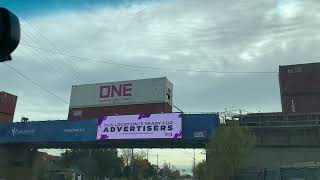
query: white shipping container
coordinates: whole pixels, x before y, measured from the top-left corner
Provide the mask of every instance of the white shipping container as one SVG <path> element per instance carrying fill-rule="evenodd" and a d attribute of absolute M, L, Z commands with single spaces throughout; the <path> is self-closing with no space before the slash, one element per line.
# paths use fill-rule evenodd
<path fill-rule="evenodd" d="M 173 84 L 165 77 L 161 78 L 157 78 L 136 80 L 102 83 L 94 84 L 76 85 L 72 86 L 71 98 L 70 103 L 70 108 L 90 107 L 103 106 L 107 106 L 126 105 L 135 104 L 158 103 L 167 103 L 172 104 L 172 94 Z"/>

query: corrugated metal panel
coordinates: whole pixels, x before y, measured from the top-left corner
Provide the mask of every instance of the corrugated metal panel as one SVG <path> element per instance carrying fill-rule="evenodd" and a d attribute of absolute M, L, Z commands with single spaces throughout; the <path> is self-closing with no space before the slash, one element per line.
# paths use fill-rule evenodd
<path fill-rule="evenodd" d="M 0 123 L 9 123 L 13 122 L 13 119 L 14 115 L 6 114 L 4 113 L 0 113 Z"/>
<path fill-rule="evenodd" d="M 169 104 L 165 103 L 155 103 L 151 104 L 140 104 L 132 105 L 110 106 L 97 107 L 79 108 L 73 108 L 69 110 L 68 119 L 71 120 L 75 120 L 88 119 L 97 118 L 101 116 L 108 115 L 124 115 L 145 114 L 149 114 L 166 113 L 170 113 L 172 112 L 172 108 Z"/>
<path fill-rule="evenodd" d="M 308 64 L 302 64 L 283 66 L 279 66 L 279 79 L 281 96 L 282 108 L 283 113 L 307 113 L 320 112 L 320 63 L 312 63 Z"/>
<path fill-rule="evenodd" d="M 301 94 L 312 94 L 316 93 L 319 94 L 320 92 L 320 63 L 312 63 L 308 64 L 301 64 L 284 66 L 280 66 L 279 69 L 279 77 L 281 92 L 281 94 L 296 94 L 294 95 Z"/>
<path fill-rule="evenodd" d="M 172 83 L 170 82 L 165 78 L 160 78 L 126 81 L 101 83 L 97 84 L 77 85 L 73 86 L 72 89 L 70 104 L 70 108 L 94 107 L 101 106 L 108 106 L 125 105 L 134 104 L 157 103 L 162 103 L 167 102 L 171 104 L 172 102 Z"/>
<path fill-rule="evenodd" d="M 17 96 L 15 96 L 11 94 L 4 92 L 0 92 L 0 112 L 3 113 L 9 114 L 12 115 L 14 114 L 17 101 Z"/>
<path fill-rule="evenodd" d="M 216 128 L 219 127 L 220 122 L 218 114 L 183 114 L 183 136 L 182 134 L 183 139 L 188 140 L 208 140 L 215 131 Z"/>
<path fill-rule="evenodd" d="M 282 99 L 283 106 L 282 107 L 284 113 L 309 113 L 320 112 L 320 94 L 318 95 L 310 95 L 290 96 L 283 96 Z"/>

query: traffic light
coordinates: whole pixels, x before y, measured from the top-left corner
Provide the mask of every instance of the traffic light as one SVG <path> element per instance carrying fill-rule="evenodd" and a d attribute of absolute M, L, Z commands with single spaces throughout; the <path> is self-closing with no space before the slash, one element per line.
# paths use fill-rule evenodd
<path fill-rule="evenodd" d="M 11 56 L 10 55 L 17 47 L 20 41 L 20 25 L 18 17 L 11 12 L 5 8 L 0 8 L 0 62 L 11 60 Z"/>

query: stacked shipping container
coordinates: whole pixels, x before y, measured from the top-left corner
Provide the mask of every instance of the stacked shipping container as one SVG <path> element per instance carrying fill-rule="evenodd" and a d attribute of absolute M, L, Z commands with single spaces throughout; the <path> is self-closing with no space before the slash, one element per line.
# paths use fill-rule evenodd
<path fill-rule="evenodd" d="M 281 97 L 282 105 L 282 109 L 283 113 L 309 113 L 320 112 L 320 63 L 311 63 L 307 64 L 302 64 L 283 66 L 279 66 L 279 78 Z"/>
<path fill-rule="evenodd" d="M 71 108 L 69 111 L 68 119 L 71 120 L 90 119 L 94 119 L 101 116 L 108 115 L 123 115 L 144 114 L 151 114 L 164 113 L 168 113 L 172 112 L 172 108 L 169 104 L 165 103 L 149 103 L 147 104 L 138 104 L 130 105 L 108 106 L 89 107 L 81 108 Z"/>
<path fill-rule="evenodd" d="M 17 101 L 17 96 L 4 92 L 0 92 L 0 123 L 3 122 L 7 123 L 8 122 L 12 122 L 14 117 L 15 109 Z"/>
<path fill-rule="evenodd" d="M 68 119 L 73 120 L 90 119 L 97 118 L 104 115 L 126 115 L 146 113 L 168 113 L 172 112 L 172 94 L 173 84 L 164 77 L 162 78 L 158 78 L 137 80 L 91 84 L 73 86 L 72 89 Z"/>

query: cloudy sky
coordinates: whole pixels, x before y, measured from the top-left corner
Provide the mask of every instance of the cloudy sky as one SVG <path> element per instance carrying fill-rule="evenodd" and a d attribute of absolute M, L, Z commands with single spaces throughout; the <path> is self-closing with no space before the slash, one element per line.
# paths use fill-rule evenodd
<path fill-rule="evenodd" d="M 252 112 L 281 111 L 278 80 L 278 66 L 299 63 L 316 62 L 320 56 L 320 35 L 318 31 L 320 24 L 320 3 L 316 0 L 262 0 L 258 1 L 240 0 L 219 1 L 215 0 L 61 0 L 29 0 L 23 1 L 1 0 L 0 5 L 8 8 L 17 14 L 20 18 L 22 30 L 22 42 L 13 54 L 13 61 L 8 64 L 29 78 L 29 81 L 5 65 L 0 64 L 0 90 L 19 95 L 15 118 L 17 122 L 23 115 L 33 120 L 66 119 L 70 95 L 71 85 L 76 84 L 102 82 L 167 76 L 174 83 L 174 96 L 173 103 L 185 112 L 218 112 L 226 109 L 240 109 Z"/>

